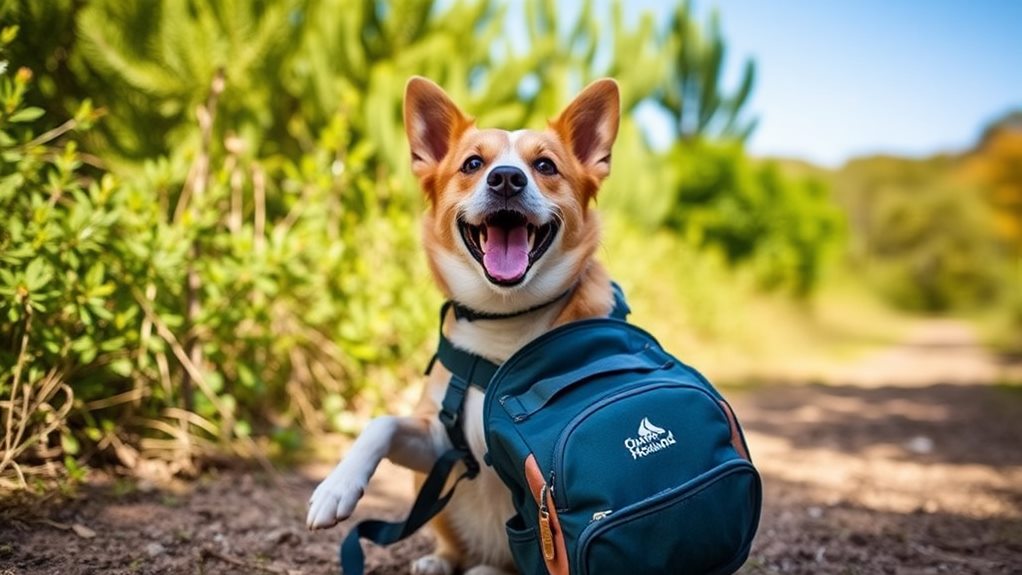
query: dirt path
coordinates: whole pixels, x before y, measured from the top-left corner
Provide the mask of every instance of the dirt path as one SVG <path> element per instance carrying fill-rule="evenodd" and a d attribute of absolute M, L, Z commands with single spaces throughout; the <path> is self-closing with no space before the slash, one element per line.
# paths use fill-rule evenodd
<path fill-rule="evenodd" d="M 831 384 L 759 388 L 735 397 L 756 461 L 765 478 L 766 502 L 760 534 L 746 573 L 1022 573 L 1022 452 L 1017 444 L 1022 436 L 1022 389 L 997 385 L 1008 369 L 979 345 L 969 327 L 956 322 L 932 321 L 920 325 L 905 343 L 879 352 L 835 374 Z"/>
<path fill-rule="evenodd" d="M 926 321 L 905 343 L 882 351 L 835 373 L 828 385 L 777 385 L 726 391 L 745 426 L 752 451 L 765 480 L 766 500 L 759 535 L 745 573 L 921 574 L 938 573 L 1022 573 L 1022 389 L 995 385 L 1003 372 L 995 358 L 979 347 L 970 328 L 956 322 Z M 286 473 L 273 482 L 264 474 L 228 471 L 206 477 L 179 492 L 94 482 L 76 500 L 27 508 L 7 502 L 0 510 L 0 575 L 102 573 L 336 573 L 336 548 L 342 529 L 309 534 L 303 527 L 305 500 L 328 466 Z M 408 473 L 385 464 L 361 511 L 361 516 L 401 517 L 411 496 Z M 421 534 L 388 550 L 370 549 L 370 573 L 406 573 L 408 561 L 429 547 L 429 535 Z"/>

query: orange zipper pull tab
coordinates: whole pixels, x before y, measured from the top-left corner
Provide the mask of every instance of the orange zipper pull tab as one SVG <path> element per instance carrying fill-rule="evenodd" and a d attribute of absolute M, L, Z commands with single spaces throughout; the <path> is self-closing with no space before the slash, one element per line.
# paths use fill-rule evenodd
<path fill-rule="evenodd" d="M 544 557 L 546 561 L 552 561 L 555 556 L 555 549 L 547 504 L 547 487 L 544 483 L 540 497 L 539 522 L 540 535 L 543 553 Z"/>

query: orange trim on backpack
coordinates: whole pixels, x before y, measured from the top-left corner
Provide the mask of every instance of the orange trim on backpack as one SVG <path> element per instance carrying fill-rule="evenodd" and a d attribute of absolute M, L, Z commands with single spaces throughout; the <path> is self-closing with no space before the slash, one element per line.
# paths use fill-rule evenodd
<path fill-rule="evenodd" d="M 546 506 L 549 513 L 550 523 L 555 549 L 553 559 L 545 559 L 547 569 L 551 575 L 569 575 L 569 566 L 565 542 L 560 526 L 555 503 L 548 488 L 546 494 Z M 540 499 L 546 485 L 545 480 L 533 454 L 530 454 L 525 461 L 525 475 L 535 502 L 540 506 Z"/>
<path fill-rule="evenodd" d="M 731 433 L 731 443 L 740 456 L 750 462 L 751 460 L 742 440 L 736 420 L 731 408 L 724 400 L 717 400 L 726 413 L 729 422 Z"/>

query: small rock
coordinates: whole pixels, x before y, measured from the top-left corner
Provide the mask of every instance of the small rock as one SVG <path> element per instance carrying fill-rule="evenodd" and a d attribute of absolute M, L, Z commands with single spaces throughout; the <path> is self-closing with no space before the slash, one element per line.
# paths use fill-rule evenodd
<path fill-rule="evenodd" d="M 244 474 L 240 479 L 237 485 L 238 491 L 243 494 L 250 494 L 253 492 L 255 484 L 253 477 L 249 474 Z"/>
<path fill-rule="evenodd" d="M 932 453 L 935 446 L 934 442 L 931 438 L 924 436 L 915 436 L 904 444 L 905 449 L 912 453 L 919 455 L 926 455 Z"/>
<path fill-rule="evenodd" d="M 97 535 L 95 531 L 83 525 L 75 523 L 76 524 L 71 525 L 71 529 L 80 537 L 87 539 L 93 538 Z"/>
<path fill-rule="evenodd" d="M 151 558 L 156 557 L 165 553 L 166 549 L 163 545 L 159 543 L 154 542 L 146 545 L 145 550 L 146 554 Z"/>
<path fill-rule="evenodd" d="M 273 545 L 294 545 L 300 542 L 301 539 L 294 529 L 286 527 L 282 527 L 266 533 L 264 537 L 267 542 Z"/>
<path fill-rule="evenodd" d="M 807 509 L 807 514 L 810 518 L 815 519 L 820 519 L 823 515 L 823 509 L 818 506 L 812 506 Z"/>

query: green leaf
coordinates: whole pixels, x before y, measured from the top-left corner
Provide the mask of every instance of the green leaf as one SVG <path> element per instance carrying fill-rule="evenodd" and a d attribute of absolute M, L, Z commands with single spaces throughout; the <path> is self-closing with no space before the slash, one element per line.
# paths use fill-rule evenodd
<path fill-rule="evenodd" d="M 8 121 L 13 123 L 26 122 L 31 122 L 41 117 L 45 113 L 42 108 L 34 107 L 28 107 L 17 111 L 15 113 L 8 117 Z"/>
<path fill-rule="evenodd" d="M 120 358 L 110 363 L 109 368 L 112 372 L 123 377 L 129 377 L 133 370 L 133 364 L 128 358 Z"/>
<path fill-rule="evenodd" d="M 234 426 L 234 434 L 238 437 L 242 438 L 246 438 L 250 436 L 252 432 L 251 425 L 246 421 L 237 421 Z"/>
<path fill-rule="evenodd" d="M 52 272 L 42 258 L 35 258 L 29 264 L 26 269 L 25 276 L 25 286 L 30 292 L 38 290 L 47 284 L 52 276 Z"/>
<path fill-rule="evenodd" d="M 0 33 L 0 44 L 7 45 L 13 42 L 16 38 L 18 34 L 19 30 L 19 26 L 15 25 L 5 26 Z"/>
<path fill-rule="evenodd" d="M 125 345 L 125 338 L 120 336 L 104 340 L 100 345 L 100 350 L 106 352 L 112 352 L 121 350 Z"/>
<path fill-rule="evenodd" d="M 78 454 L 80 447 L 79 443 L 75 437 L 69 433 L 65 433 L 61 435 L 61 446 L 65 454 L 72 455 Z"/>

